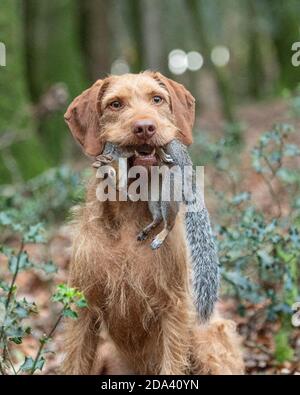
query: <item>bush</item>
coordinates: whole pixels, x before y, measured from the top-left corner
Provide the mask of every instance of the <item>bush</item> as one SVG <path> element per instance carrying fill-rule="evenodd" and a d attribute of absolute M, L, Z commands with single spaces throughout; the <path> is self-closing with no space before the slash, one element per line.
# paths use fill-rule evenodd
<path fill-rule="evenodd" d="M 216 168 L 216 174 L 226 174 L 230 186 L 226 191 L 220 192 L 213 191 L 219 200 L 217 217 L 215 229 L 219 251 L 222 276 L 224 280 L 224 292 L 235 297 L 238 302 L 238 312 L 242 315 L 247 315 L 247 308 L 249 304 L 259 305 L 260 315 L 264 314 L 267 321 L 279 321 L 280 328 L 275 336 L 275 355 L 279 363 L 293 358 L 293 351 L 288 342 L 293 329 L 291 325 L 292 307 L 299 298 L 299 288 L 300 236 L 299 232 L 300 220 L 300 198 L 299 193 L 300 177 L 297 165 L 300 154 L 300 148 L 295 144 L 290 143 L 290 137 L 294 129 L 289 125 L 276 125 L 272 130 L 261 135 L 257 145 L 252 152 L 252 164 L 253 170 L 264 182 L 269 192 L 270 198 L 266 197 L 272 207 L 268 213 L 253 200 L 250 191 L 242 191 L 238 188 L 242 175 L 233 169 L 239 168 L 237 162 L 233 163 L 231 147 L 224 138 L 215 144 L 206 143 L 205 157 L 213 163 Z"/>
<path fill-rule="evenodd" d="M 11 196 L 2 197 L 1 202 L 0 225 L 3 242 L 0 246 L 0 253 L 7 258 L 7 275 L 0 279 L 0 374 L 33 374 L 38 370 L 42 370 L 45 362 L 46 347 L 63 317 L 77 319 L 77 314 L 74 308 L 86 308 L 86 302 L 82 293 L 63 284 L 58 285 L 52 297 L 52 302 L 60 305 L 60 309 L 49 331 L 38 339 L 39 343 L 35 357 L 25 355 L 24 360 L 16 370 L 12 356 L 12 352 L 22 343 L 25 337 L 33 336 L 31 325 L 31 317 L 38 314 L 38 307 L 35 302 L 30 302 L 18 296 L 18 290 L 16 283 L 19 274 L 24 271 L 42 271 L 51 277 L 56 271 L 55 265 L 50 261 L 36 263 L 31 260 L 26 250 L 30 244 L 38 244 L 46 242 L 44 229 L 42 223 L 32 223 L 39 217 L 49 220 L 55 218 L 55 210 L 66 210 L 72 202 L 71 197 L 77 195 L 78 190 L 72 187 L 76 185 L 76 180 L 69 169 L 64 168 L 51 171 L 23 186 L 20 191 Z M 18 238 L 19 248 L 13 248 L 4 242 L 10 234 Z M 41 215 L 42 213 L 48 213 L 51 209 L 51 216 Z"/>

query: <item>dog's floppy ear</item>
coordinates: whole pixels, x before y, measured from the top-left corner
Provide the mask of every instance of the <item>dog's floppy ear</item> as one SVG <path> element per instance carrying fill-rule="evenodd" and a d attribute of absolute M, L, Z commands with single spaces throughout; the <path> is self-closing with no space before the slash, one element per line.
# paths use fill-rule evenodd
<path fill-rule="evenodd" d="M 91 87 L 83 92 L 77 97 L 73 101 L 69 106 L 64 116 L 64 117 L 73 136 L 81 145 L 85 153 L 93 157 L 102 153 L 104 143 L 101 139 L 100 110 L 101 98 L 108 83 L 107 79 L 96 81 Z"/>
<path fill-rule="evenodd" d="M 193 137 L 192 132 L 193 127 L 195 118 L 195 99 L 191 94 L 183 85 L 176 82 L 168 78 L 157 72 L 154 73 L 154 78 L 164 85 L 168 92 L 170 96 L 171 104 L 171 109 L 175 119 L 176 125 L 178 128 L 179 135 L 179 139 L 186 145 L 190 145 L 193 141 Z"/>

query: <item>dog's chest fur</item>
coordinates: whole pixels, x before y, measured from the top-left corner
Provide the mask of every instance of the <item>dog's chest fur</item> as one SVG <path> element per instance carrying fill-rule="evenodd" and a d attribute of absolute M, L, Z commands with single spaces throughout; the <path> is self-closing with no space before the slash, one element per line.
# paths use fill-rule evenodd
<path fill-rule="evenodd" d="M 109 321 L 125 318 L 124 326 L 128 320 L 129 315 L 134 320 L 141 321 L 164 311 L 174 299 L 180 290 L 184 290 L 188 285 L 188 273 L 183 225 L 181 215 L 178 216 L 177 223 L 162 247 L 156 251 L 150 250 L 151 234 L 147 240 L 141 242 L 137 240 L 137 235 L 141 228 L 151 220 L 147 202 L 99 202 L 94 198 L 95 194 L 90 189 L 86 206 L 82 208 L 77 225 L 77 233 L 73 245 L 73 254 L 72 271 L 81 278 L 81 289 L 85 292 L 90 304 L 99 306 L 99 298 L 102 311 Z M 154 234 L 159 231 L 155 230 Z"/>

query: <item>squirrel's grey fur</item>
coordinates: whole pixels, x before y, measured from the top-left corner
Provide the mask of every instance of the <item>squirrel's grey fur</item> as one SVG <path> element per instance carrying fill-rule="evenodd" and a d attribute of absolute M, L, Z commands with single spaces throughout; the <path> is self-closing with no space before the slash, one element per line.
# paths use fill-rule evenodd
<path fill-rule="evenodd" d="M 195 301 L 196 306 L 201 319 L 206 321 L 210 317 L 214 309 L 214 305 L 218 298 L 219 278 L 219 265 L 217 252 L 212 233 L 208 211 L 204 205 L 203 197 L 201 195 L 201 191 L 196 192 L 195 174 L 193 171 L 193 193 L 196 198 L 191 201 L 186 201 L 183 193 L 183 200 L 187 207 L 185 218 L 186 235 L 191 259 L 192 269 L 193 285 Z M 173 140 L 165 148 L 166 152 L 170 155 L 173 160 L 174 164 L 183 169 L 184 166 L 193 166 L 186 146 L 177 140 Z M 193 211 L 188 211 L 189 205 L 196 205 Z"/>

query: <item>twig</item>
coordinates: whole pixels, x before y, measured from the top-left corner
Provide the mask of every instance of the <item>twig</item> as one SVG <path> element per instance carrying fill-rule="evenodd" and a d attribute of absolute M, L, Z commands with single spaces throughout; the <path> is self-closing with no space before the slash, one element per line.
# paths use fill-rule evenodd
<path fill-rule="evenodd" d="M 1 328 L 0 339 L 0 341 L 2 341 L 4 333 L 4 324 L 6 320 L 11 299 L 13 292 L 14 287 L 19 270 L 20 261 L 24 246 L 25 243 L 23 238 L 22 237 L 20 248 L 17 257 L 17 261 L 16 266 L 10 286 L 7 298 L 5 304 L 5 313 L 3 321 L 3 324 Z M 6 358 L 6 354 L 8 350 L 5 343 L 4 345 L 3 350 L 2 356 L 3 354 L 3 360 L 7 359 Z M 0 370 L 2 374 L 5 374 L 2 366 L 0 362 Z"/>
<path fill-rule="evenodd" d="M 47 339 L 51 338 L 53 334 L 57 328 L 60 322 L 63 317 L 63 312 L 65 309 L 65 305 L 60 313 L 58 318 L 56 322 L 48 334 L 49 335 L 46 335 L 44 339 L 40 341 L 40 345 L 38 351 L 34 360 L 32 368 L 30 371 L 30 375 L 34 374 L 36 366 L 41 355 L 43 349 L 46 343 Z"/>
<path fill-rule="evenodd" d="M 13 277 L 10 287 L 6 302 L 5 304 L 6 310 L 7 312 L 10 303 L 13 290 L 15 283 L 19 270 L 19 266 L 21 257 L 24 247 L 24 240 L 22 237 L 20 248 L 17 256 L 17 260 L 16 267 Z"/>
<path fill-rule="evenodd" d="M 0 360 L 0 371 L 2 375 L 6 375 L 6 373 L 2 365 L 2 363 Z"/>
<path fill-rule="evenodd" d="M 282 210 L 281 203 L 278 196 L 275 192 L 270 181 L 268 179 L 262 172 L 261 174 L 269 190 L 269 192 L 271 196 L 277 204 L 278 212 L 277 218 L 280 218 L 282 215 Z"/>
<path fill-rule="evenodd" d="M 247 347 L 252 348 L 256 348 L 260 350 L 266 354 L 270 356 L 274 355 L 273 354 L 268 348 L 263 345 L 258 344 L 254 342 L 248 341 L 247 341 L 244 343 Z"/>
<path fill-rule="evenodd" d="M 10 148 L 7 148 L 2 150 L 2 154 L 1 155 L 5 166 L 10 173 L 12 179 L 14 183 L 22 182 L 23 178 L 21 172 L 20 172 L 18 164 L 15 158 L 12 154 Z"/>
<path fill-rule="evenodd" d="M 6 348 L 8 356 L 7 359 L 9 362 L 15 375 L 19 374 L 17 373 L 14 367 L 10 353 L 7 347 Z"/>

